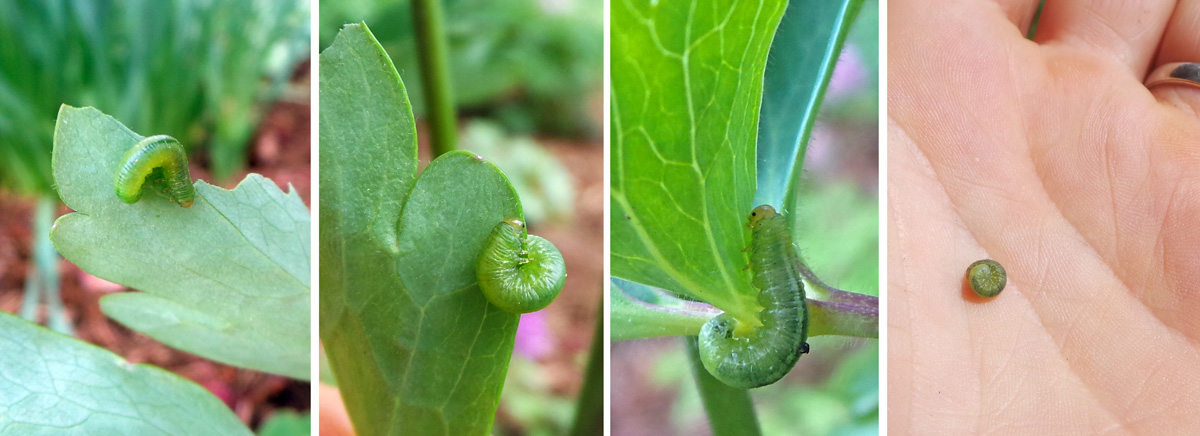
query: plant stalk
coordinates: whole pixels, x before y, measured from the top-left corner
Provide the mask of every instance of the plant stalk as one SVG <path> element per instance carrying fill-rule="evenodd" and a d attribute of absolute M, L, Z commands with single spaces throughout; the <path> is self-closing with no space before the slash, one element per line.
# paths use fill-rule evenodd
<path fill-rule="evenodd" d="M 58 264 L 59 257 L 49 237 L 54 218 L 54 212 L 57 205 L 57 197 L 45 195 L 39 197 L 36 209 L 32 219 L 32 241 L 33 251 L 26 282 L 24 299 L 21 310 L 21 316 L 29 321 L 37 322 L 37 306 L 43 298 L 47 306 L 47 324 L 51 329 L 67 335 L 73 335 L 73 327 L 67 317 L 62 303 Z"/>
<path fill-rule="evenodd" d="M 757 436 L 761 434 L 754 407 L 747 390 L 731 387 L 716 379 L 705 369 L 700 359 L 697 336 L 684 338 L 701 398 L 707 414 L 713 436 Z"/>
<path fill-rule="evenodd" d="M 435 158 L 456 148 L 456 117 L 451 85 L 451 78 L 447 60 L 447 45 L 441 7 L 441 0 L 414 0 L 412 4 L 417 46 L 424 93 L 431 136 L 431 145 L 432 153 Z"/>
<path fill-rule="evenodd" d="M 605 341 L 604 324 L 603 298 L 601 298 L 601 305 L 597 306 L 598 311 L 584 382 L 579 394 L 576 413 L 570 436 L 598 436 L 604 434 L 604 364 L 605 358 L 603 345 Z"/>
<path fill-rule="evenodd" d="M 809 337 L 823 335 L 835 335 L 878 339 L 879 312 L 877 298 L 860 294 L 854 294 L 866 298 L 875 300 L 874 304 L 858 304 L 846 302 L 808 300 L 810 323 Z"/>

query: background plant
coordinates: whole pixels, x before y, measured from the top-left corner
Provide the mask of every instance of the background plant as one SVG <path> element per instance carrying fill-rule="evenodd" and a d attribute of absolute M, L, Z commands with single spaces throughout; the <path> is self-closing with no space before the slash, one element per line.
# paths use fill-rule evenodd
<path fill-rule="evenodd" d="M 488 120 L 477 119 L 471 121 L 464 126 L 460 139 L 462 148 L 487 157 L 504 171 L 522 200 L 522 206 L 527 222 L 534 224 L 549 222 L 567 222 L 572 218 L 575 190 L 567 170 L 558 159 L 537 142 L 528 136 L 507 134 L 502 127 Z"/>
<path fill-rule="evenodd" d="M 533 132 L 575 135 L 598 134 L 583 97 L 599 89 L 603 55 L 602 36 L 603 3 L 598 0 L 576 0 L 549 2 L 534 0 L 493 1 L 485 0 L 444 0 L 445 29 L 455 102 L 466 114 L 482 115 L 502 122 L 508 130 L 521 133 Z M 404 83 L 417 84 L 421 81 L 410 0 L 355 0 L 351 1 L 321 1 L 321 47 L 328 46 L 344 23 L 361 21 L 377 24 L 375 34 L 392 59 Z M 413 109 L 419 116 L 425 113 L 424 92 L 420 87 L 410 87 Z"/>
<path fill-rule="evenodd" d="M 877 96 L 842 96 L 831 90 L 823 131 L 812 138 L 817 114 L 848 29 L 860 6 L 864 11 L 863 29 L 877 24 L 876 3 L 799 1 L 765 2 L 759 10 L 750 5 L 711 7 L 701 2 L 650 6 L 628 2 L 614 2 L 612 15 L 613 275 L 655 287 L 617 280 L 612 287 L 614 340 L 696 334 L 703 322 L 722 311 L 749 319 L 757 308 L 745 266 L 745 217 L 754 204 L 780 205 L 792 222 L 790 228 L 806 262 L 824 281 L 870 295 L 877 293 L 878 212 L 874 204 L 877 128 L 872 120 L 867 133 L 843 135 L 847 131 L 877 117 Z M 877 367 L 877 350 L 856 351 L 845 339 L 820 338 L 829 334 L 876 337 L 879 313 L 875 298 L 808 285 L 813 353 L 802 358 L 788 379 L 756 391 L 756 398 L 857 406 L 839 406 L 841 429 L 864 422 L 873 429 L 878 410 L 877 377 L 870 388 L 841 389 L 867 372 L 854 370 L 829 382 L 828 391 L 847 395 L 816 396 L 817 389 L 790 390 L 790 379 L 814 376 L 809 368 L 831 365 L 866 352 L 864 366 Z M 769 413 L 759 420 L 746 392 L 728 388 L 697 367 L 697 386 L 714 434 L 753 434 L 772 429 Z M 812 167 L 805 166 L 806 147 L 811 141 L 830 141 L 831 129 L 840 146 L 856 136 L 869 138 L 866 182 L 848 182 L 826 169 L 830 146 Z M 865 46 L 851 49 L 869 54 L 847 57 L 872 71 L 877 35 L 870 35 Z M 793 420 L 785 433 L 796 433 L 810 424 Z M 811 428 L 820 433 L 839 427 L 828 422 Z M 770 392 L 805 392 L 806 400 Z M 854 155 L 849 147 L 836 147 L 833 154 Z M 677 369 L 681 361 L 668 359 L 665 353 L 666 366 Z M 614 364 L 614 386 L 619 386 L 618 364 Z M 812 182 L 801 182 L 805 171 L 813 173 Z M 764 411 L 781 409 L 757 402 Z M 677 386 L 678 378 L 662 386 Z"/>
<path fill-rule="evenodd" d="M 207 144 L 212 171 L 219 178 L 228 177 L 245 163 L 245 145 L 267 103 L 275 97 L 299 60 L 308 55 L 309 7 L 305 0 L 184 0 L 147 2 L 130 0 L 38 1 L 2 0 L 0 8 L 0 76 L 0 184 L 25 193 L 50 193 L 50 162 L 51 139 L 57 108 L 62 104 L 96 107 L 126 122 L 132 129 L 172 135 L 186 145 Z"/>

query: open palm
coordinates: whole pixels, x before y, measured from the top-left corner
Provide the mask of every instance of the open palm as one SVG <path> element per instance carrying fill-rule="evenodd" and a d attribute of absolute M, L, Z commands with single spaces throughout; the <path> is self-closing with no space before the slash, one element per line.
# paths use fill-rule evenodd
<path fill-rule="evenodd" d="M 1142 81 L 1157 65 L 1181 61 L 1200 62 L 1200 1 L 1048 1 L 1033 42 L 1024 39 L 1038 0 L 907 0 L 890 2 L 888 45 L 888 258 L 888 427 L 893 434 L 1197 434 L 1200 422 L 1200 90 L 1169 84 L 1148 91 Z M 965 291 L 963 275 L 971 261 L 994 258 L 1008 270 L 1008 287 L 995 299 L 985 301 Z"/>

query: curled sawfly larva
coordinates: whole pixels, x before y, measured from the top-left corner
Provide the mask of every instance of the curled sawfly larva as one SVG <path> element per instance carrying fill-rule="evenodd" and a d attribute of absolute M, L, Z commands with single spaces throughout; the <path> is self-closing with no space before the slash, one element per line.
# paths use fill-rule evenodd
<path fill-rule="evenodd" d="M 1006 271 L 998 262 L 988 259 L 973 262 L 967 269 L 966 274 L 971 290 L 977 295 L 984 298 L 991 298 L 996 296 L 1006 287 Z"/>
<path fill-rule="evenodd" d="M 478 258 L 476 273 L 480 287 L 488 301 L 506 311 L 517 313 L 525 313 L 537 311 L 549 305 L 562 289 L 566 276 L 565 264 L 559 251 L 552 243 L 538 236 L 527 235 L 524 223 L 517 218 L 508 218 L 495 225 Z"/>
<path fill-rule="evenodd" d="M 143 139 L 132 146 L 124 155 L 114 178 L 114 187 L 117 197 L 123 201 L 132 204 L 140 200 L 144 186 L 148 185 L 150 189 L 163 194 L 173 202 L 185 208 L 189 207 L 193 202 L 195 194 L 188 168 L 186 154 L 180 143 L 172 137 L 165 135 L 155 135 Z"/>
<path fill-rule="evenodd" d="M 803 283 L 797 267 L 799 258 L 794 249 L 785 218 L 767 204 L 755 208 L 750 214 L 749 223 L 751 231 L 750 264 L 753 271 L 753 285 L 759 289 L 758 302 L 764 309 L 756 314 L 761 323 L 744 336 L 735 336 L 738 321 L 729 314 L 722 314 L 710 320 L 703 326 L 699 335 L 699 349 L 702 364 L 715 378 L 731 386 L 748 389 L 772 384 L 788 373 L 802 354 L 807 353 L 809 349 L 807 342 L 808 316 Z"/>

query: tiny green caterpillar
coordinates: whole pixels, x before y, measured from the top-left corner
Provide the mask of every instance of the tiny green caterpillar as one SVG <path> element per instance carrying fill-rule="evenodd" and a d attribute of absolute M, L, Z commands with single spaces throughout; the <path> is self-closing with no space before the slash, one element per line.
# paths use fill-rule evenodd
<path fill-rule="evenodd" d="M 1006 272 L 1002 266 L 997 262 L 989 259 L 985 259 L 974 262 L 967 269 L 967 277 L 970 287 L 975 294 L 984 298 L 991 298 L 996 296 L 1006 287 Z"/>
<path fill-rule="evenodd" d="M 797 267 L 799 259 L 793 247 L 785 218 L 768 205 L 760 205 L 750 213 L 751 242 L 750 257 L 754 286 L 760 289 L 758 301 L 764 308 L 756 315 L 762 324 L 743 337 L 734 337 L 738 321 L 728 314 L 722 314 L 705 323 L 699 335 L 699 350 L 702 364 L 715 378 L 731 386 L 747 389 L 764 386 L 776 382 L 789 372 L 801 355 L 810 351 L 807 342 L 808 316 L 803 283 Z"/>
<path fill-rule="evenodd" d="M 478 259 L 476 271 L 479 284 L 486 298 L 494 305 L 512 313 L 528 313 L 543 309 L 550 304 L 562 289 L 566 276 L 565 264 L 558 249 L 546 239 L 532 235 L 527 235 L 524 223 L 517 218 L 508 218 L 497 224 L 487 239 Z"/>
<path fill-rule="evenodd" d="M 132 146 L 124 155 L 114 178 L 114 187 L 117 197 L 124 202 L 132 204 L 140 200 L 143 186 L 148 182 L 152 188 L 163 193 L 173 202 L 185 208 L 189 207 L 193 202 L 195 194 L 188 168 L 186 154 L 183 148 L 177 140 L 167 135 L 155 135 L 143 139 Z"/>

